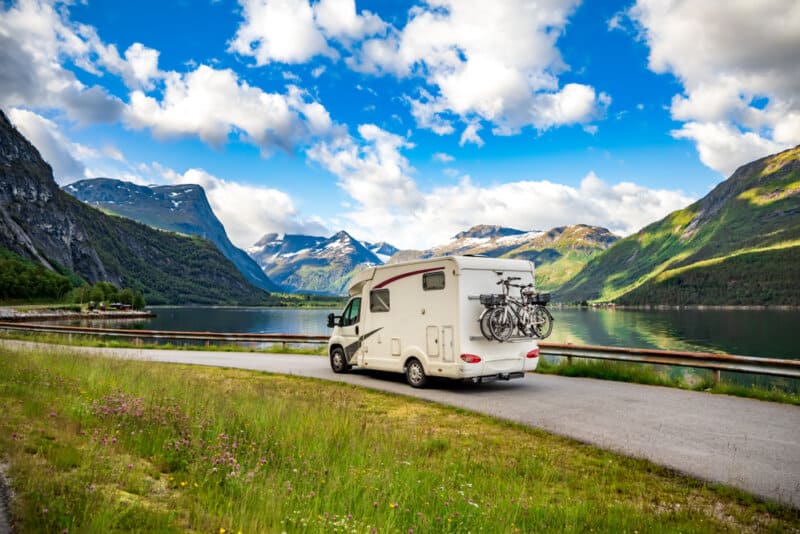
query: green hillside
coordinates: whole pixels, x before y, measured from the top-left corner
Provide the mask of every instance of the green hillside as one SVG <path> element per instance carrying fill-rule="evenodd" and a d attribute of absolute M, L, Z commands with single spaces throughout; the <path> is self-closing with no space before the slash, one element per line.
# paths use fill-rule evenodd
<path fill-rule="evenodd" d="M 557 298 L 564 302 L 590 300 L 634 304 L 796 305 L 800 305 L 800 289 L 797 265 L 800 261 L 800 146 L 759 160 L 743 166 L 704 198 L 684 209 L 674 212 L 665 218 L 620 241 L 588 263 L 584 269 L 557 292 Z"/>
<path fill-rule="evenodd" d="M 0 300 L 21 299 L 27 300 L 38 299 L 62 299 L 72 287 L 70 277 L 51 271 L 0 246 Z"/>
<path fill-rule="evenodd" d="M 503 255 L 503 257 L 518 259 L 527 259 L 533 261 L 536 267 L 536 285 L 540 291 L 553 291 L 577 275 L 588 262 L 611 246 L 619 238 L 605 229 L 586 225 L 579 224 L 555 228 L 533 239 L 529 242 Z"/>
<path fill-rule="evenodd" d="M 229 260 L 223 256 L 214 244 L 205 239 L 155 229 L 127 218 L 107 215 L 84 204 L 70 196 L 64 194 L 70 203 L 74 203 L 74 213 L 86 230 L 90 240 L 107 271 L 119 277 L 121 285 L 141 291 L 149 304 L 181 304 L 186 303 L 205 304 L 244 304 L 253 305 L 270 303 L 269 294 L 251 285 Z"/>

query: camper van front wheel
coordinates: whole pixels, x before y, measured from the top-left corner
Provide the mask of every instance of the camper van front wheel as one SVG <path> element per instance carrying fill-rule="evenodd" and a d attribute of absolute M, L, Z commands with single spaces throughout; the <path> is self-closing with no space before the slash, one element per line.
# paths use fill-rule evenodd
<path fill-rule="evenodd" d="M 421 363 L 416 359 L 412 359 L 407 362 L 406 369 L 406 378 L 409 385 L 416 388 L 421 388 L 425 386 L 427 382 L 427 377 Z"/>
<path fill-rule="evenodd" d="M 331 352 L 330 357 L 330 361 L 331 367 L 334 373 L 345 373 L 350 369 L 350 365 L 348 363 L 343 349 L 339 347 L 335 347 Z"/>

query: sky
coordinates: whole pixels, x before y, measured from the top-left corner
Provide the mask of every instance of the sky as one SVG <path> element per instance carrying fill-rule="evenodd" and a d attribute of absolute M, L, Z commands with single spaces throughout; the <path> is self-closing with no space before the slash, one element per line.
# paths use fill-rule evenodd
<path fill-rule="evenodd" d="M 72 1 L 19 0 L 0 3 L 0 107 L 50 164 L 61 186 L 84 178 L 110 177 L 145 185 L 199 183 L 234 243 L 246 249 L 268 232 L 329 235 L 343 229 L 362 241 L 386 241 L 400 248 L 428 248 L 476 224 L 494 224 L 532 231 L 579 223 L 603 226 L 623 237 L 702 197 L 743 163 L 800 144 L 800 2 L 793 0 L 586 0 L 416 0 L 246 0 Z"/>

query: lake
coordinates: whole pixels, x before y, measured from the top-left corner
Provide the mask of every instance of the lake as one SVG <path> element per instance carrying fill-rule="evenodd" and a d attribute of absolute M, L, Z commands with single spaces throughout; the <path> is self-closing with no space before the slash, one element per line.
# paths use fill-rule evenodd
<path fill-rule="evenodd" d="M 552 310 L 556 324 L 548 342 L 628 347 L 717 352 L 764 357 L 800 359 L 800 352 L 797 342 L 800 325 L 800 310 L 655 310 L 645 311 L 601 309 L 556 309 Z M 283 333 L 325 335 L 330 331 L 326 326 L 327 313 L 339 310 L 311 309 L 213 307 L 153 307 L 156 318 L 137 322 L 134 327 L 157 330 L 263 333 Z"/>

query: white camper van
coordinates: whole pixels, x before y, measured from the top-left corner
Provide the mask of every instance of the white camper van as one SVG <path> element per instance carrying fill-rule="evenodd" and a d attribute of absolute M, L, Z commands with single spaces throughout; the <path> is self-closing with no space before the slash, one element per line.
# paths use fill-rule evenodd
<path fill-rule="evenodd" d="M 340 316 L 329 314 L 328 326 L 334 328 L 328 346 L 332 370 L 338 373 L 347 372 L 352 366 L 404 374 L 412 387 L 423 387 L 431 376 L 482 382 L 488 380 L 518 378 L 537 367 L 539 351 L 536 340 L 527 335 L 501 342 L 488 338 L 482 331 L 479 319 L 486 308 L 481 302 L 480 295 L 500 294 L 502 279 L 519 280 L 520 285 L 532 285 L 534 281 L 534 266 L 530 261 L 475 257 L 449 256 L 369 268 L 354 276 L 349 288 L 349 300 Z"/>

